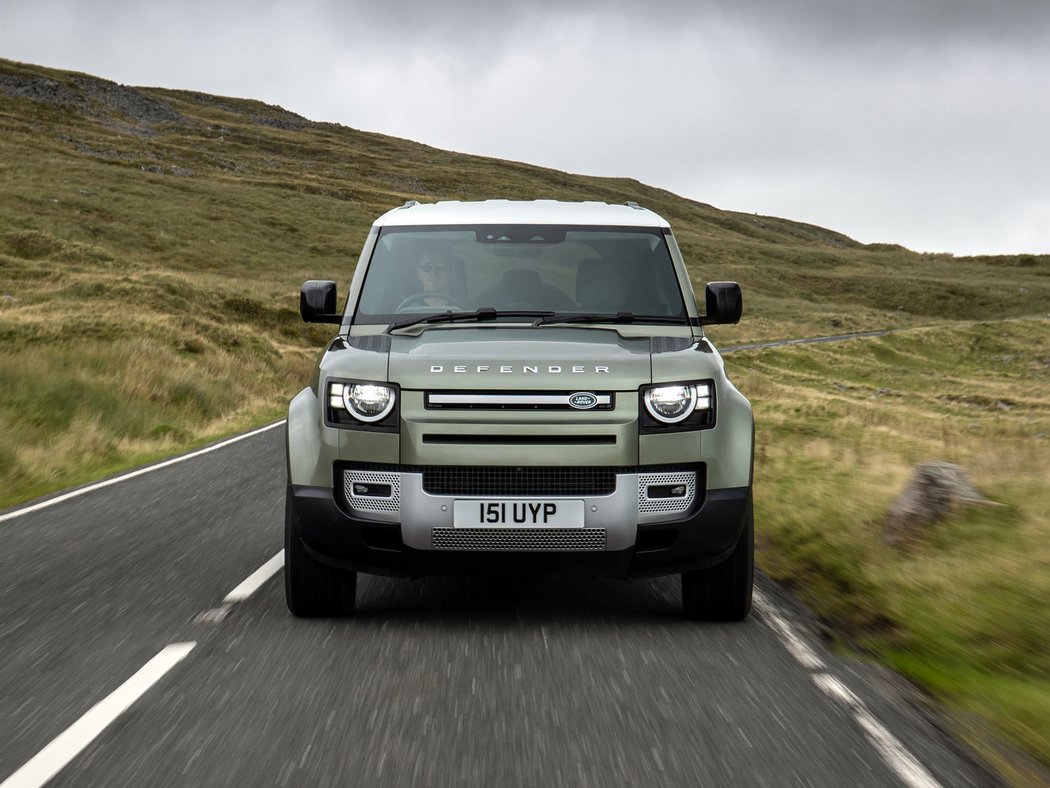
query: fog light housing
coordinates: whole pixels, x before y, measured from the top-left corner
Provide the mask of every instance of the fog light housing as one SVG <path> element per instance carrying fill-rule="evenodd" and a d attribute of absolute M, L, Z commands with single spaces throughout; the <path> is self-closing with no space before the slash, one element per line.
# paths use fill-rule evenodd
<path fill-rule="evenodd" d="M 685 497 L 688 492 L 688 486 L 685 484 L 665 484 L 661 485 L 649 485 L 646 490 L 646 494 L 649 499 L 669 499 Z"/>
<path fill-rule="evenodd" d="M 351 492 L 354 497 L 368 497 L 391 498 L 393 494 L 391 484 L 356 482 L 351 482 Z"/>

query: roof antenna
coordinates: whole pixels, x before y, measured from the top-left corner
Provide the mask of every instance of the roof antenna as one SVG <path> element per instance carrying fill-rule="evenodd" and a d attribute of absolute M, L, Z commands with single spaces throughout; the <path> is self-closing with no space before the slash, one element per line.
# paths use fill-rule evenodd
<path fill-rule="evenodd" d="M 640 207 L 638 203 L 634 201 L 628 201 L 624 203 L 626 206 L 636 210 L 645 210 Z"/>
<path fill-rule="evenodd" d="M 404 205 L 400 206 L 401 209 L 405 209 L 420 204 L 415 200 L 409 200 L 404 203 Z"/>

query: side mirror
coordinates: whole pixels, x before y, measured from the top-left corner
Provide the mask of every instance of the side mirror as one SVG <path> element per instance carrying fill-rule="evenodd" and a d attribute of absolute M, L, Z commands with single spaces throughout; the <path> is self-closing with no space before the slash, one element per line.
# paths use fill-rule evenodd
<path fill-rule="evenodd" d="M 337 290 L 335 282 L 322 280 L 309 280 L 303 284 L 300 295 L 300 313 L 304 322 L 315 323 L 342 323 L 342 315 L 337 312 Z"/>
<path fill-rule="evenodd" d="M 706 285 L 705 299 L 706 303 L 706 313 L 701 319 L 701 324 L 707 325 L 714 324 L 737 324 L 742 316 L 742 294 L 739 285 L 735 282 L 711 282 Z"/>

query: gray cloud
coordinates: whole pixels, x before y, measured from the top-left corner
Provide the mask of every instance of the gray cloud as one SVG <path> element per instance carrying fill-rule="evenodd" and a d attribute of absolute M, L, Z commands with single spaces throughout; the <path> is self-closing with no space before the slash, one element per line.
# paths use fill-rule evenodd
<path fill-rule="evenodd" d="M 0 51 L 7 57 L 90 72 L 131 84 L 152 84 L 259 98 L 311 117 L 419 140 L 433 145 L 593 174 L 633 177 L 721 207 L 780 215 L 830 227 L 866 241 L 898 242 L 919 249 L 977 252 L 1050 251 L 1050 158 L 1042 154 L 1050 134 L 1050 108 L 1043 81 L 1050 70 L 1050 3 L 953 0 L 858 2 L 835 0 L 638 3 L 536 0 L 506 9 L 478 0 L 437 3 L 409 0 L 397 4 L 234 2 L 180 4 L 28 0 L 5 9 Z"/>

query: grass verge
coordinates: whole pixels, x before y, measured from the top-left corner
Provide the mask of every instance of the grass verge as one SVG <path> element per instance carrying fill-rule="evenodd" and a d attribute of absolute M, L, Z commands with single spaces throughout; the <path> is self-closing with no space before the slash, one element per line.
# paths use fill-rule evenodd
<path fill-rule="evenodd" d="M 1050 492 L 1046 484 L 1050 446 L 1050 321 L 1030 320 L 913 330 L 877 339 L 738 353 L 726 359 L 737 384 L 752 397 L 757 419 L 756 510 L 760 564 L 769 575 L 792 586 L 848 645 L 887 662 L 942 700 L 959 732 L 993 762 L 1013 764 L 1017 784 L 1037 784 L 1047 776 L 1036 767 L 1026 777 L 1018 759 L 1002 758 L 1003 741 L 1045 766 L 1050 764 L 1050 652 L 1046 647 L 1050 610 Z M 881 535 L 882 519 L 918 462 L 934 458 L 964 465 L 983 494 L 999 505 L 967 508 L 933 528 L 922 543 L 906 552 L 887 545 Z"/>

